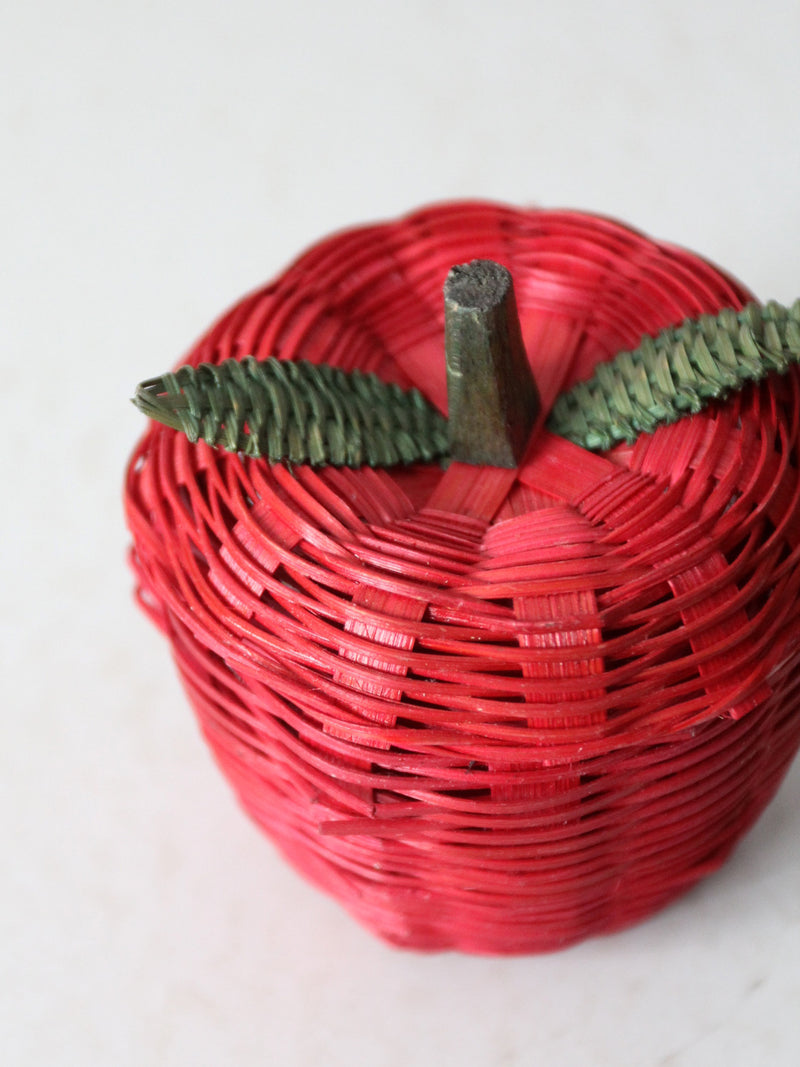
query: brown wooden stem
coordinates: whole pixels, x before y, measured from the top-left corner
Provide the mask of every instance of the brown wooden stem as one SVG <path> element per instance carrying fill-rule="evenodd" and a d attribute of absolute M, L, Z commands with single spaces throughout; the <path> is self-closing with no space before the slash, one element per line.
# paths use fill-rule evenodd
<path fill-rule="evenodd" d="M 512 468 L 518 465 L 525 450 L 540 408 L 538 392 L 524 348 L 511 275 L 506 268 L 490 260 L 477 260 L 451 268 L 444 286 L 446 363 L 447 371 L 450 445 L 453 458 L 462 462 Z"/>

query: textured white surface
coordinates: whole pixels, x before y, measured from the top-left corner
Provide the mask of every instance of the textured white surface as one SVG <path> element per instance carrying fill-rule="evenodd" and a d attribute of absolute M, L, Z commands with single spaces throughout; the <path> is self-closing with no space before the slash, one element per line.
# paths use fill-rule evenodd
<path fill-rule="evenodd" d="M 8 1065 L 374 1065 L 796 1065 L 800 1060 L 800 776 L 797 766 L 770 809 L 724 870 L 659 917 L 633 931 L 544 958 L 494 960 L 401 954 L 373 941 L 332 903 L 302 883 L 240 814 L 198 737 L 164 644 L 131 604 L 120 503 L 122 466 L 143 425 L 127 400 L 136 382 L 171 365 L 215 315 L 315 240 L 342 225 L 390 216 L 439 198 L 474 195 L 610 213 L 718 260 L 764 297 L 790 300 L 800 293 L 800 120 L 798 116 L 800 8 L 794 3 L 484 3 L 417 0 L 394 5 L 351 3 L 33 3 L 6 10 L 0 28 L 0 324 L 3 496 L 2 570 L 3 742 L 1 749 L 0 1048 Z"/>

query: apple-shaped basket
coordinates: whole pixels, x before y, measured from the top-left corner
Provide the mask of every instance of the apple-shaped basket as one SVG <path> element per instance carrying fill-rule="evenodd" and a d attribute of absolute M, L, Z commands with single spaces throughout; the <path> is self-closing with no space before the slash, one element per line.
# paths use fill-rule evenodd
<path fill-rule="evenodd" d="M 295 866 L 380 936 L 403 947 L 494 953 L 542 952 L 639 921 L 718 868 L 773 795 L 800 744 L 800 376 L 793 370 L 752 383 L 684 418 L 605 442 L 605 451 L 590 451 L 545 423 L 556 399 L 646 336 L 727 307 L 733 317 L 752 298 L 742 286 L 693 254 L 658 243 L 613 221 L 573 212 L 460 202 L 422 210 L 397 222 L 351 230 L 321 243 L 218 320 L 183 363 L 191 367 L 253 356 L 370 373 L 404 390 L 414 387 L 442 414 L 448 411 L 448 368 L 442 285 L 453 265 L 484 258 L 505 265 L 513 278 L 521 335 L 540 395 L 541 415 L 511 464 L 435 460 L 354 466 L 257 456 L 247 418 L 224 440 L 242 398 L 230 388 L 205 443 L 153 421 L 131 459 L 125 499 L 140 602 L 165 634 L 206 739 L 244 807 Z M 461 378 L 459 400 L 496 403 L 496 389 Z M 672 334 L 674 360 L 690 362 L 679 333 Z M 642 385 L 633 368 L 627 403 Z M 697 410 L 678 385 L 679 408 Z"/>

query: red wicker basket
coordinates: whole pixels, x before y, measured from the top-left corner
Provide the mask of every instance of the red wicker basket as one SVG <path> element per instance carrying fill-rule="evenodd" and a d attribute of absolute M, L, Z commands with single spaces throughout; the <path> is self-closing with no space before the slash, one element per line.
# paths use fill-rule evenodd
<path fill-rule="evenodd" d="M 226 453 L 152 423 L 129 463 L 125 500 L 141 603 L 167 637 L 204 735 L 242 804 L 294 865 L 384 939 L 402 946 L 487 953 L 541 952 L 637 922 L 716 869 L 775 792 L 800 742 L 800 479 L 800 377 L 794 372 L 746 388 L 725 402 L 598 455 L 544 431 L 517 470 L 424 463 L 382 470 L 295 466 Z M 314 247 L 275 281 L 229 310 L 189 354 L 188 363 L 270 356 L 372 371 L 385 381 L 417 387 L 443 411 L 447 410 L 441 285 L 451 265 L 484 256 L 506 265 L 513 275 L 524 339 L 544 405 L 614 354 L 687 317 L 743 305 L 751 297 L 737 282 L 699 258 L 604 219 L 576 213 L 463 202 L 423 210 L 399 221 L 341 233 Z"/>

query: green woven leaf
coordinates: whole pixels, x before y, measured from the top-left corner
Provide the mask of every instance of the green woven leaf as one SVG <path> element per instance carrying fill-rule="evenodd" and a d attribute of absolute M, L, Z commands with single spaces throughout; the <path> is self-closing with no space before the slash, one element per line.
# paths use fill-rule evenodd
<path fill-rule="evenodd" d="M 204 363 L 195 368 L 189 365 L 138 385 L 133 402 L 145 415 L 186 434 L 193 443 L 202 438 L 207 444 L 274 462 L 286 460 L 296 464 L 355 466 L 386 466 L 438 459 L 448 453 L 447 421 L 418 392 L 382 382 L 376 376 L 303 361 L 258 360 L 248 356 L 242 360 L 229 359 L 218 364 Z"/>
<path fill-rule="evenodd" d="M 684 415 L 700 411 L 711 400 L 722 399 L 748 382 L 757 381 L 774 372 L 783 373 L 800 360 L 800 299 L 788 309 L 774 302 L 762 306 L 752 302 L 739 312 L 728 309 L 717 314 L 686 320 L 682 325 L 662 331 L 655 338 L 644 338 L 636 351 L 619 353 L 613 361 L 599 365 L 592 378 L 573 387 L 557 399 L 548 422 L 549 430 L 591 450 L 605 450 L 623 441 L 632 443 L 641 432 L 653 432 L 659 425 L 673 423 Z"/>

